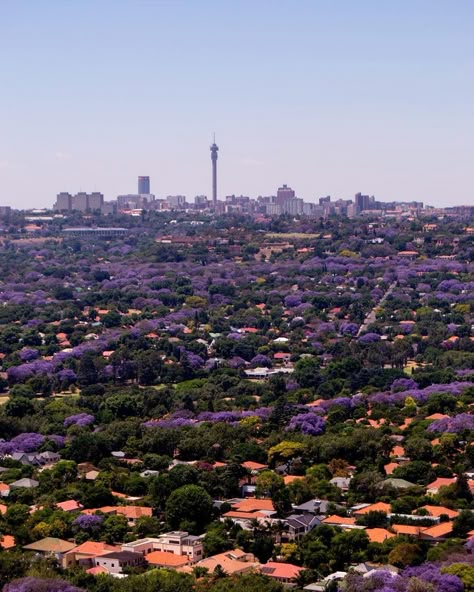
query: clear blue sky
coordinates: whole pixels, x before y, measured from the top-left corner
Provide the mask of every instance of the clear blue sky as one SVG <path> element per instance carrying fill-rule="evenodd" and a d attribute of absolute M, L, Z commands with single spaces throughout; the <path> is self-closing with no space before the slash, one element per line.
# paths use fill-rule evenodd
<path fill-rule="evenodd" d="M 311 202 L 323 195 L 347 198 L 360 191 L 385 199 L 415 199 L 436 205 L 474 203 L 474 8 L 473 0 L 293 0 L 190 0 L 186 1 L 104 0 L 5 0 L 0 3 L 0 204 L 28 207 L 51 206 L 58 191 L 101 190 L 109 200 L 121 193 L 135 192 L 137 175 L 151 175 L 152 190 L 157 196 L 210 194 L 210 144 L 214 130 L 219 148 L 219 194 L 270 195 L 284 182 L 292 186 L 300 197 Z"/>

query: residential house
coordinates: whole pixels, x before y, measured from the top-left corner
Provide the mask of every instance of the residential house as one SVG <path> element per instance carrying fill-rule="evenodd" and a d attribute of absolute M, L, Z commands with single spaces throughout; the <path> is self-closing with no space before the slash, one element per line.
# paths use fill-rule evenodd
<path fill-rule="evenodd" d="M 43 556 L 54 556 L 60 563 L 62 560 L 64 555 L 69 551 L 77 546 L 76 544 L 62 539 L 51 537 L 47 537 L 25 546 L 22 548 L 28 551 L 32 551 Z"/>
<path fill-rule="evenodd" d="M 212 574 L 219 565 L 227 575 L 241 574 L 256 571 L 260 565 L 252 553 L 246 553 L 238 548 L 233 550 L 222 553 L 203 559 L 193 566 L 188 565 L 178 569 L 178 571 L 187 572 L 191 572 L 194 567 L 201 567 L 206 568 Z"/>
<path fill-rule="evenodd" d="M 182 567 L 189 564 L 189 560 L 187 556 L 183 555 L 176 555 L 176 554 L 164 551 L 153 551 L 153 552 L 146 554 L 145 558 L 149 566 L 156 568 L 161 568 L 176 569 Z"/>
<path fill-rule="evenodd" d="M 66 512 L 73 512 L 81 510 L 83 507 L 80 503 L 75 500 L 65 500 L 67 501 L 60 502 L 55 504 L 57 508 L 58 508 Z"/>
<path fill-rule="evenodd" d="M 395 536 L 397 536 L 384 528 L 367 528 L 365 531 L 368 537 L 370 542 L 382 543 L 386 540 Z"/>
<path fill-rule="evenodd" d="M 322 524 L 327 524 L 331 526 L 337 526 L 344 529 L 347 528 L 360 528 L 356 526 L 356 522 L 354 517 L 341 517 L 336 515 L 332 515 L 327 517 L 322 520 Z M 359 527 L 362 528 L 364 527 Z"/>
<path fill-rule="evenodd" d="M 426 493 L 429 495 L 434 495 L 438 494 L 441 487 L 447 487 L 454 484 L 456 482 L 456 478 L 445 478 L 439 477 L 434 481 L 426 486 Z"/>
<path fill-rule="evenodd" d="M 349 489 L 351 478 L 341 477 L 336 477 L 332 479 L 331 478 L 330 483 L 333 485 L 337 487 L 342 491 L 345 492 L 349 491 Z"/>
<path fill-rule="evenodd" d="M 352 516 L 359 517 L 367 514 L 374 511 L 380 512 L 384 512 L 386 515 L 390 514 L 391 508 L 390 504 L 382 502 L 371 504 L 361 504 L 352 508 L 351 507 L 351 512 Z"/>
<path fill-rule="evenodd" d="M 282 536 L 282 540 L 289 541 L 298 540 L 308 533 L 314 528 L 321 524 L 321 519 L 314 515 L 309 513 L 304 514 L 293 514 L 286 518 L 285 520 L 281 521 L 285 527 L 285 530 Z"/>
<path fill-rule="evenodd" d="M 39 486 L 39 482 L 33 479 L 27 478 L 22 478 L 10 484 L 10 488 L 18 488 L 22 487 L 30 489 L 35 488 Z"/>
<path fill-rule="evenodd" d="M 90 568 L 94 566 L 93 559 L 98 556 L 109 553 L 113 551 L 120 551 L 121 548 L 101 542 L 87 541 L 65 553 L 62 563 L 63 568 L 67 569 L 76 566 L 80 566 L 86 568 Z"/>
<path fill-rule="evenodd" d="M 10 491 L 10 486 L 2 482 L 0 482 L 0 497 L 6 497 L 9 495 Z"/>
<path fill-rule="evenodd" d="M 284 584 L 295 584 L 299 576 L 304 569 L 305 568 L 288 563 L 272 562 L 268 562 L 265 564 L 261 565 L 260 569 L 261 573 Z"/>
<path fill-rule="evenodd" d="M 93 562 L 95 567 L 101 567 L 106 569 L 111 574 L 120 574 L 124 573 L 124 569 L 138 567 L 145 565 L 146 562 L 142 554 L 129 551 L 125 551 L 115 551 L 94 557 Z"/>
<path fill-rule="evenodd" d="M 161 535 L 155 538 L 150 537 L 136 540 L 122 545 L 122 550 L 132 551 L 146 555 L 150 554 L 156 551 L 187 558 L 190 563 L 194 563 L 202 559 L 204 553 L 203 546 L 203 536 L 194 536 L 185 531 L 173 531 Z"/>
<path fill-rule="evenodd" d="M 318 515 L 324 516 L 328 514 L 330 505 L 334 506 L 333 502 L 330 502 L 326 500 L 313 499 L 293 507 L 293 512 L 297 514 L 301 514 L 310 513 L 314 515 Z"/>
<path fill-rule="evenodd" d="M 0 548 L 4 550 L 7 550 L 15 547 L 16 543 L 14 537 L 10 535 L 0 535 Z"/>

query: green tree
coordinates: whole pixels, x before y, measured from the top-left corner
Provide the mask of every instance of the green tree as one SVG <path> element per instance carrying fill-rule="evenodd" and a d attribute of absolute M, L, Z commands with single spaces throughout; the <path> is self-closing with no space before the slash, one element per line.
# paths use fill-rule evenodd
<path fill-rule="evenodd" d="M 417 564 L 421 562 L 423 558 L 421 549 L 419 545 L 411 543 L 400 543 L 392 549 L 392 550 L 389 554 L 388 559 L 389 563 L 401 568 Z"/>
<path fill-rule="evenodd" d="M 123 541 L 123 540 L 129 529 L 127 518 L 124 516 L 119 514 L 117 515 L 111 515 L 106 518 L 105 519 L 103 524 L 104 536 L 107 543 L 111 544 Z"/>
<path fill-rule="evenodd" d="M 166 502 L 165 511 L 166 520 L 171 528 L 180 528 L 183 524 L 190 530 L 195 533 L 199 533 L 211 520 L 213 512 L 213 503 L 211 498 L 204 488 L 196 485 L 185 485 L 173 491 Z"/>

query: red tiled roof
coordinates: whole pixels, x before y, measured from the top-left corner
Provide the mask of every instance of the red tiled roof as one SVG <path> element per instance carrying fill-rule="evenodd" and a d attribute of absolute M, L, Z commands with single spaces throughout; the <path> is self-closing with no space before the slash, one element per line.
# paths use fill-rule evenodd
<path fill-rule="evenodd" d="M 164 551 L 154 551 L 144 556 L 145 558 L 150 565 L 167 566 L 172 567 L 176 567 L 185 565 L 190 562 L 186 555 L 178 555 Z"/>
<path fill-rule="evenodd" d="M 279 579 L 283 579 L 292 580 L 298 578 L 300 572 L 304 570 L 304 568 L 288 563 L 272 562 L 268 562 L 260 566 L 261 572 L 270 577 Z"/>

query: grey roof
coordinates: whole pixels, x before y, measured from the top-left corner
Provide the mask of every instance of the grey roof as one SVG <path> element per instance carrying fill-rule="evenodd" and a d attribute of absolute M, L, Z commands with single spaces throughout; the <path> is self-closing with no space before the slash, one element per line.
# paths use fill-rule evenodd
<path fill-rule="evenodd" d="M 397 489 L 404 489 L 416 486 L 417 485 L 413 483 L 403 479 L 397 478 L 389 478 L 384 481 L 383 484 L 391 486 Z"/>
<path fill-rule="evenodd" d="M 58 453 L 50 451 L 40 452 L 39 456 L 44 459 L 54 460 L 60 458 L 60 456 Z"/>
<path fill-rule="evenodd" d="M 39 486 L 39 482 L 33 479 L 27 478 L 22 478 L 10 484 L 10 488 L 16 488 L 20 487 L 33 488 Z"/>
<path fill-rule="evenodd" d="M 291 526 L 298 528 L 302 526 L 308 527 L 311 526 L 315 526 L 321 523 L 321 520 L 312 514 L 308 513 L 304 514 L 294 514 L 289 516 L 285 521 Z"/>
<path fill-rule="evenodd" d="M 144 557 L 139 553 L 134 552 L 125 550 L 126 551 L 116 551 L 101 555 L 100 554 L 100 559 L 116 559 L 120 561 L 137 560 L 135 559 Z"/>
<path fill-rule="evenodd" d="M 293 510 L 299 512 L 307 512 L 317 514 L 326 514 L 329 510 L 329 506 L 332 502 L 325 500 L 312 499 L 297 506 L 293 506 Z"/>

